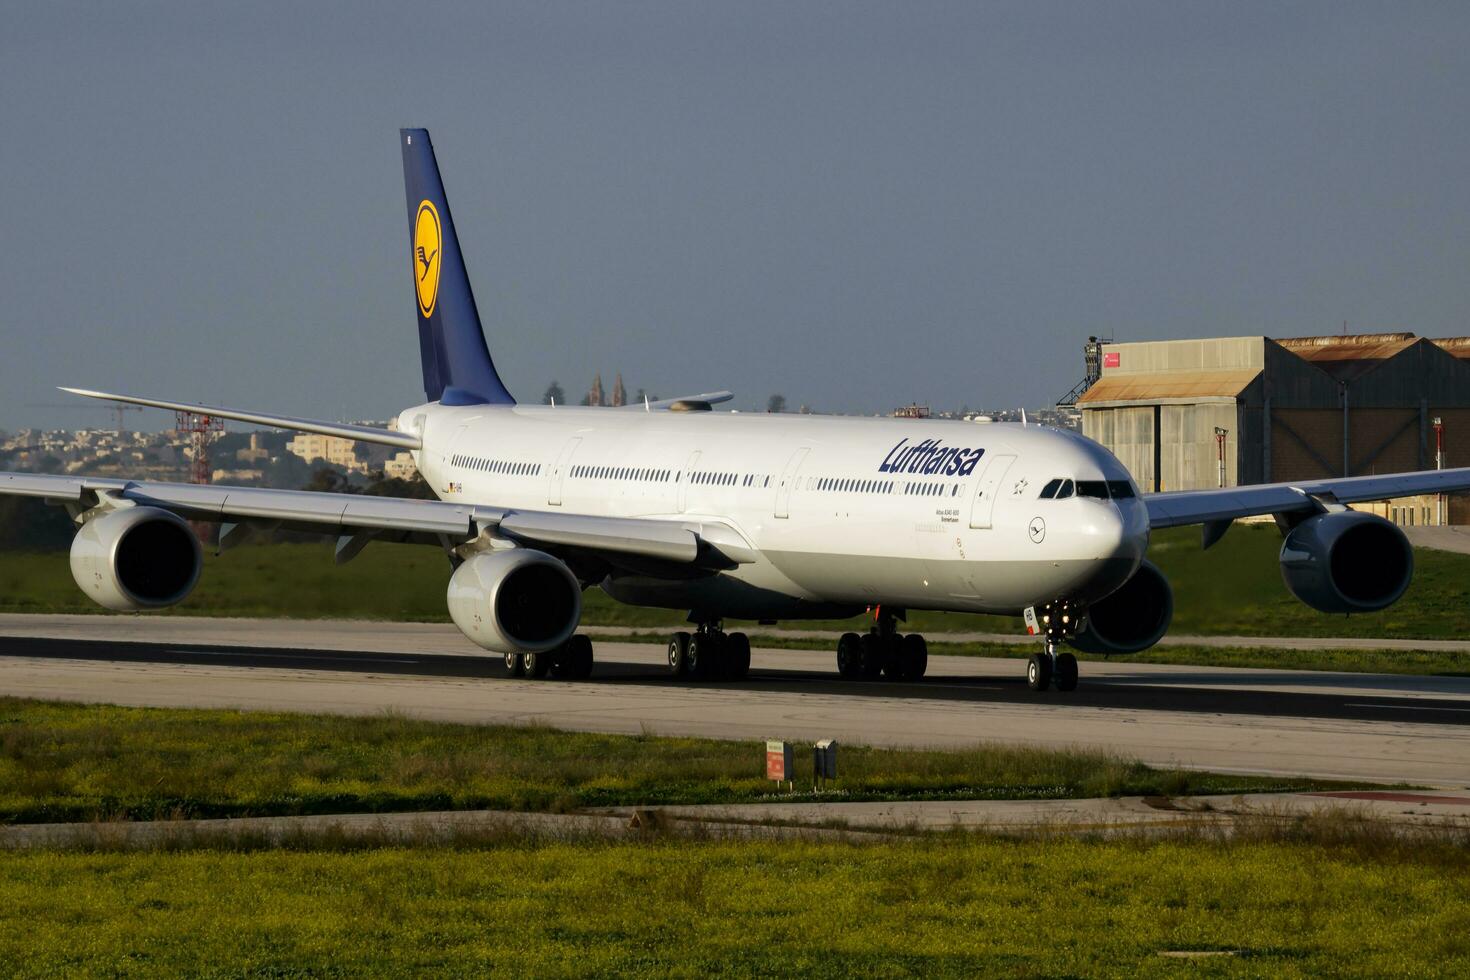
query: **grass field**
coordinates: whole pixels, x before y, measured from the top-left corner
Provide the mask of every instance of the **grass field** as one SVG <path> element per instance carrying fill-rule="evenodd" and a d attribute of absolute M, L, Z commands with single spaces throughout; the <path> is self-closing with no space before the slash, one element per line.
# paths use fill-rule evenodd
<path fill-rule="evenodd" d="M 1387 844 L 1374 849 L 1281 843 L 1010 841 L 951 835 L 881 844 L 651 841 L 626 843 L 546 842 L 443 849 L 383 848 L 352 852 L 224 851 L 113 853 L 28 852 L 0 855 L 0 974 L 17 977 L 69 975 L 351 976 L 420 974 L 481 975 L 730 975 L 1275 976 L 1464 976 L 1470 973 L 1470 853 L 1453 847 Z M 1180 961 L 1163 954 L 1211 951 L 1236 955 Z"/>
<path fill-rule="evenodd" d="M 205 710 L 128 708 L 0 699 L 0 823 L 486 808 L 565 811 L 588 806 L 801 800 L 802 795 L 774 794 L 764 775 L 764 744 L 688 738 L 565 733 L 544 728 L 453 725 L 390 716 L 362 718 Z M 843 746 L 840 788 L 843 799 L 1048 798 L 1241 792 L 1328 786 L 1323 782 L 1160 770 L 1098 750 L 1061 751 L 986 745 L 967 750 L 903 750 Z"/>
<path fill-rule="evenodd" d="M 1470 557 L 1425 549 L 1416 550 L 1416 577 L 1404 599 L 1384 612 L 1347 617 L 1316 613 L 1287 594 L 1277 569 L 1280 535 L 1270 526 L 1238 525 L 1207 553 L 1200 550 L 1198 529 L 1186 528 L 1155 533 L 1150 553 L 1175 588 L 1176 612 L 1172 633 L 1183 635 L 1312 636 L 1446 638 L 1470 637 Z M 328 544 L 245 546 L 216 557 L 210 554 L 197 592 L 172 612 L 191 615 L 372 618 L 417 621 L 447 621 L 444 594 L 449 572 L 446 560 L 432 548 L 376 543 L 347 566 L 334 566 Z M 72 580 L 65 554 L 0 553 L 0 612 L 102 612 L 81 595 Z M 585 594 L 584 623 L 661 628 L 683 622 L 679 611 L 624 607 L 594 588 Z M 1023 632 L 1018 619 L 915 611 L 907 628 L 932 634 L 948 631 Z M 802 624 L 839 630 L 853 626 L 850 622 Z"/>

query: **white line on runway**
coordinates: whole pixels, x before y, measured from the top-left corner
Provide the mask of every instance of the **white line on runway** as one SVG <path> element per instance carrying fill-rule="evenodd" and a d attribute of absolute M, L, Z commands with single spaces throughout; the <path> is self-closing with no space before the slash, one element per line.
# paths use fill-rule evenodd
<path fill-rule="evenodd" d="M 416 664 L 421 661 L 410 659 L 377 658 L 326 656 L 297 653 L 277 653 L 255 649 L 249 649 L 248 656 L 266 658 L 283 658 L 297 660 L 308 660 L 350 664 L 367 663 L 390 664 Z M 239 657 L 243 654 L 239 651 L 165 650 L 164 653 L 182 656 Z"/>
<path fill-rule="evenodd" d="M 1443 712 L 1470 712 L 1470 707 L 1441 707 L 1373 704 L 1367 703 L 1345 703 L 1343 707 L 1353 707 L 1376 708 L 1392 710 L 1409 710 Z"/>

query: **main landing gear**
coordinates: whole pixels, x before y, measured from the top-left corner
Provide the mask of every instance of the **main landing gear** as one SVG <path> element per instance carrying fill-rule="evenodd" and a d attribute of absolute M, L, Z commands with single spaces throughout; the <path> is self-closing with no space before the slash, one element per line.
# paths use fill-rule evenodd
<path fill-rule="evenodd" d="M 594 662 L 593 644 L 585 634 L 575 634 L 559 647 L 539 653 L 505 653 L 505 667 L 507 676 L 540 679 L 551 678 L 575 680 L 582 680 L 591 676 Z"/>
<path fill-rule="evenodd" d="M 747 635 L 741 632 L 725 633 L 719 620 L 700 624 L 693 633 L 679 631 L 671 637 L 667 651 L 667 662 L 672 675 L 682 678 L 736 680 L 746 678 L 750 665 L 750 644 Z"/>
<path fill-rule="evenodd" d="M 1076 689 L 1078 682 L 1078 662 L 1071 652 L 1058 652 L 1059 644 L 1065 639 L 1075 635 L 1085 626 L 1085 616 L 1069 603 L 1060 600 L 1041 607 L 1027 608 L 1025 618 L 1028 629 L 1042 634 L 1044 639 L 1044 652 L 1030 655 L 1027 665 L 1027 686 L 1034 691 L 1044 691 L 1054 685 L 1058 691 L 1069 692 Z"/>
<path fill-rule="evenodd" d="M 837 663 L 840 676 L 847 679 L 875 679 L 885 674 L 890 680 L 914 681 L 922 678 L 927 668 L 927 643 L 921 634 L 899 635 L 896 620 L 892 615 L 880 613 L 874 625 L 867 634 L 845 633 L 839 640 L 837 648 Z"/>

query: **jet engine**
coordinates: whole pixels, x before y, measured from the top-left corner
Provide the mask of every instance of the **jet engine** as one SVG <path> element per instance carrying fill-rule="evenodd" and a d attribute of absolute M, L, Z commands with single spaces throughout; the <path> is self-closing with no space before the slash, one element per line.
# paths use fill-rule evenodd
<path fill-rule="evenodd" d="M 547 651 L 561 645 L 573 634 L 580 620 L 581 586 L 566 564 L 547 554 L 526 548 L 476 554 L 460 565 L 452 575 L 448 589 L 448 608 L 453 621 L 468 638 L 482 648 L 499 653 Z"/>
<path fill-rule="evenodd" d="M 151 507 L 126 507 L 98 516 L 84 524 L 73 539 L 69 562 L 75 582 L 87 596 L 106 608 L 117 611 L 135 611 L 162 608 L 176 604 L 188 596 L 198 581 L 202 563 L 202 550 L 197 536 L 184 520 L 171 512 Z"/>
<path fill-rule="evenodd" d="M 1409 585 L 1413 571 L 1413 551 L 1405 535 L 1395 524 L 1375 515 L 1349 510 L 1310 517 L 1288 532 L 1280 553 L 1281 572 L 1287 589 L 1299 600 L 1318 611 L 1330 613 L 1368 612 L 1383 609 L 1398 600 Z"/>
<path fill-rule="evenodd" d="M 1166 634 L 1172 619 L 1173 605 L 1172 590 L 1167 580 L 1152 562 L 1144 560 L 1131 578 L 1117 590 L 1089 606 L 1084 630 L 1068 641 L 1073 647 L 1086 652 L 1105 654 L 1124 654 L 1140 652 L 1152 646 Z"/>

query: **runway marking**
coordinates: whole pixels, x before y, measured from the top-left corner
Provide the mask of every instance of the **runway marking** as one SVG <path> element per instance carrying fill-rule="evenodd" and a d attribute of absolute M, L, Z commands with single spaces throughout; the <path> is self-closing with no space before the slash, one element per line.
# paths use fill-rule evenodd
<path fill-rule="evenodd" d="M 1346 707 L 1371 708 L 1395 711 L 1400 710 L 1446 712 L 1470 712 L 1470 707 L 1444 707 L 1372 704 L 1366 703 L 1349 703 L 1342 705 Z"/>
<path fill-rule="evenodd" d="M 315 655 L 291 652 L 274 653 L 247 648 L 241 648 L 237 650 L 226 651 L 204 650 L 165 650 L 161 652 L 181 656 L 206 656 L 239 658 L 243 656 L 282 659 L 323 661 L 339 663 L 417 664 L 421 661 L 410 659 L 380 658 L 368 658 L 348 653 L 336 656 L 326 655 Z M 243 649 L 249 653 L 242 653 Z"/>

